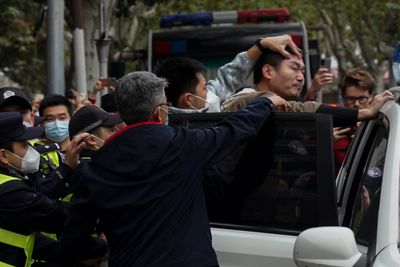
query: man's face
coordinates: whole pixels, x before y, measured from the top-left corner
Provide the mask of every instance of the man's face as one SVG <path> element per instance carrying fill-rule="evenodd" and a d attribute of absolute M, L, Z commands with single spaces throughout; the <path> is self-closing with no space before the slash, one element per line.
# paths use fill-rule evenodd
<path fill-rule="evenodd" d="M 97 136 L 104 141 L 106 140 L 117 131 L 117 128 L 115 126 L 111 127 L 102 126 L 98 128 L 97 134 L 98 132 Z"/>
<path fill-rule="evenodd" d="M 23 107 L 19 105 L 13 104 L 11 104 L 1 108 L 0 112 L 18 112 L 22 115 L 23 119 L 23 121 L 27 123 L 31 126 L 35 125 L 34 124 L 34 117 L 33 113 L 30 109 Z"/>
<path fill-rule="evenodd" d="M 205 100 L 207 99 L 207 95 L 208 91 L 206 84 L 206 80 L 203 74 L 199 72 L 199 73 L 196 74 L 198 81 L 198 82 L 195 88 L 195 95 L 196 95 L 201 98 L 198 98 L 194 97 L 190 100 L 193 102 L 193 106 L 198 109 L 204 108 L 206 103 Z"/>
<path fill-rule="evenodd" d="M 191 93 L 187 92 L 181 95 L 179 101 L 177 105 L 178 108 L 191 109 L 200 109 L 205 108 L 208 90 L 206 84 L 206 80 L 204 76 L 201 72 L 197 72 L 199 73 L 196 73 L 197 82 L 194 93 Z"/>
<path fill-rule="evenodd" d="M 269 86 L 270 90 L 286 100 L 295 100 L 300 94 L 303 88 L 304 84 L 304 76 L 305 68 L 304 63 L 302 59 L 296 56 L 291 56 L 291 58 L 283 60 L 280 65 L 276 68 L 272 67 L 272 70 L 270 74 Z"/>
<path fill-rule="evenodd" d="M 56 120 L 63 121 L 69 121 L 70 119 L 70 115 L 69 115 L 67 107 L 63 105 L 59 105 L 55 106 L 51 106 L 44 109 L 42 115 L 45 119 L 44 118 L 44 123 L 53 122 Z"/>
<path fill-rule="evenodd" d="M 345 89 L 345 94 L 343 97 L 343 103 L 345 107 L 360 109 L 368 108 L 372 100 L 373 96 L 373 95 L 368 92 L 368 89 L 363 88 L 355 86 L 350 86 Z"/>

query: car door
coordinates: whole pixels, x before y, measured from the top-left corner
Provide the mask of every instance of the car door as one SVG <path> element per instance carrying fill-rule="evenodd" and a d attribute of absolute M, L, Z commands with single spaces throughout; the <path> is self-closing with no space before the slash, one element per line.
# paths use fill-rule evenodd
<path fill-rule="evenodd" d="M 336 200 L 332 146 L 332 123 L 330 115 L 310 113 L 275 113 L 270 117 L 257 137 L 240 147 L 218 164 L 205 171 L 204 188 L 212 231 L 213 243 L 221 266 L 295 266 L 293 259 L 293 248 L 296 237 L 302 230 L 317 226 L 337 225 Z M 171 117 L 169 122 L 175 125 L 185 125 L 189 127 L 200 127 L 222 119 L 227 113 L 217 114 L 184 115 Z"/>
<path fill-rule="evenodd" d="M 398 123 L 399 109 L 397 104 L 392 104 L 378 119 L 367 122 L 360 129 L 350 148 L 349 152 L 339 173 L 337 182 L 338 186 L 338 196 L 339 218 L 340 224 L 353 230 L 357 244 L 362 256 L 355 266 L 359 267 L 372 266 L 399 266 L 400 259 L 397 246 L 399 238 L 398 226 L 399 180 L 399 128 Z"/>

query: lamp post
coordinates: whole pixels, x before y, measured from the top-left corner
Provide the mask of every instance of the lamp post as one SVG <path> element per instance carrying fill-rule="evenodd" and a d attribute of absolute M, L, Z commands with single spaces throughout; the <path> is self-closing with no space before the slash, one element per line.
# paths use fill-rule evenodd
<path fill-rule="evenodd" d="M 99 4 L 100 32 L 100 38 L 95 40 L 96 44 L 96 48 L 99 62 L 99 72 L 100 78 L 108 78 L 108 61 L 109 55 L 111 48 L 112 43 L 112 39 L 108 38 L 106 29 L 105 18 L 105 7 L 104 2 L 105 1 L 101 0 Z M 101 96 L 108 93 L 108 89 L 106 86 L 101 92 L 101 94 L 97 92 L 96 99 L 96 103 L 100 103 L 101 99 Z"/>

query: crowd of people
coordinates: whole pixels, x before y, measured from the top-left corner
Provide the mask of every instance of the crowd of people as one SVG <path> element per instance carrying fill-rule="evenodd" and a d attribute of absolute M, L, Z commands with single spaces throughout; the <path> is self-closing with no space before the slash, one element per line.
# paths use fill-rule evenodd
<path fill-rule="evenodd" d="M 351 140 L 348 133 L 362 121 L 376 118 L 380 107 L 394 96 L 388 90 L 374 95 L 374 80 L 368 72 L 362 69 L 355 69 L 346 74 L 341 87 L 345 107 L 337 107 L 313 101 L 321 86 L 332 81 L 332 75 L 325 69 L 319 70 L 304 101 L 297 100 L 304 86 L 304 64 L 301 53 L 288 34 L 260 39 L 245 52 L 239 53 L 233 61 L 221 67 L 215 80 L 205 80 L 204 66 L 196 60 L 184 57 L 170 58 L 159 64 L 153 73 L 142 71 L 130 73 L 119 79 L 115 92 L 102 96 L 101 108 L 88 99 L 79 99 L 75 91 L 70 98 L 60 95 L 47 95 L 38 103 L 32 103 L 21 88 L 5 87 L 0 89 L 0 262 L 12 266 L 97 266 L 106 259 L 110 266 L 219 266 L 212 244 L 202 181 L 203 170 L 224 158 L 246 140 L 255 136 L 273 111 L 329 113 L 333 116 L 334 126 L 342 127 L 333 129 L 338 168 Z M 168 114 L 187 112 L 233 112 L 228 118 L 211 127 L 192 129 L 168 126 Z M 254 88 L 241 87 L 253 73 Z M 97 83 L 97 90 L 101 90 L 101 85 Z"/>

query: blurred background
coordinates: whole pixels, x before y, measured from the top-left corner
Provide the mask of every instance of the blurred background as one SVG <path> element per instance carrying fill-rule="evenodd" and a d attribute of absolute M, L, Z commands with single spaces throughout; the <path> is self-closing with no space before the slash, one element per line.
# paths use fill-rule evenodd
<path fill-rule="evenodd" d="M 323 90 L 323 102 L 334 103 L 339 99 L 337 84 L 347 70 L 357 67 L 364 67 L 375 76 L 378 92 L 395 85 L 391 76 L 391 58 L 394 47 L 399 39 L 400 32 L 397 27 L 400 23 L 400 1 L 348 0 L 281 0 L 277 1 L 257 0 L 198 0 L 194 1 L 176 0 L 159 1 L 153 0 L 144 1 L 134 0 L 68 0 L 64 1 L 26 0 L 15 1 L 11 0 L 0 0 L 0 33 L 0 86 L 12 85 L 22 87 L 31 95 L 75 89 L 83 71 L 75 62 L 74 55 L 84 63 L 84 90 L 91 91 L 99 77 L 109 76 L 119 78 L 124 74 L 136 70 L 146 69 L 149 32 L 160 29 L 160 19 L 166 15 L 198 12 L 217 11 L 254 10 L 270 8 L 284 8 L 291 12 L 287 22 L 303 22 L 307 30 L 308 39 L 317 43 L 318 54 L 323 58 L 332 58 L 331 70 L 335 77 L 334 82 Z M 54 52 L 49 52 L 54 43 L 48 43 L 54 33 L 61 34 L 62 54 L 54 58 Z M 110 43 L 105 55 L 106 61 L 100 59 L 98 52 L 99 41 L 106 41 Z M 49 78 L 54 73 L 62 75 L 63 82 L 58 84 Z M 61 30 L 53 25 L 54 18 L 60 19 Z M 82 29 L 83 35 L 76 34 L 76 28 Z M 75 40 L 81 40 L 82 44 L 78 44 Z"/>

